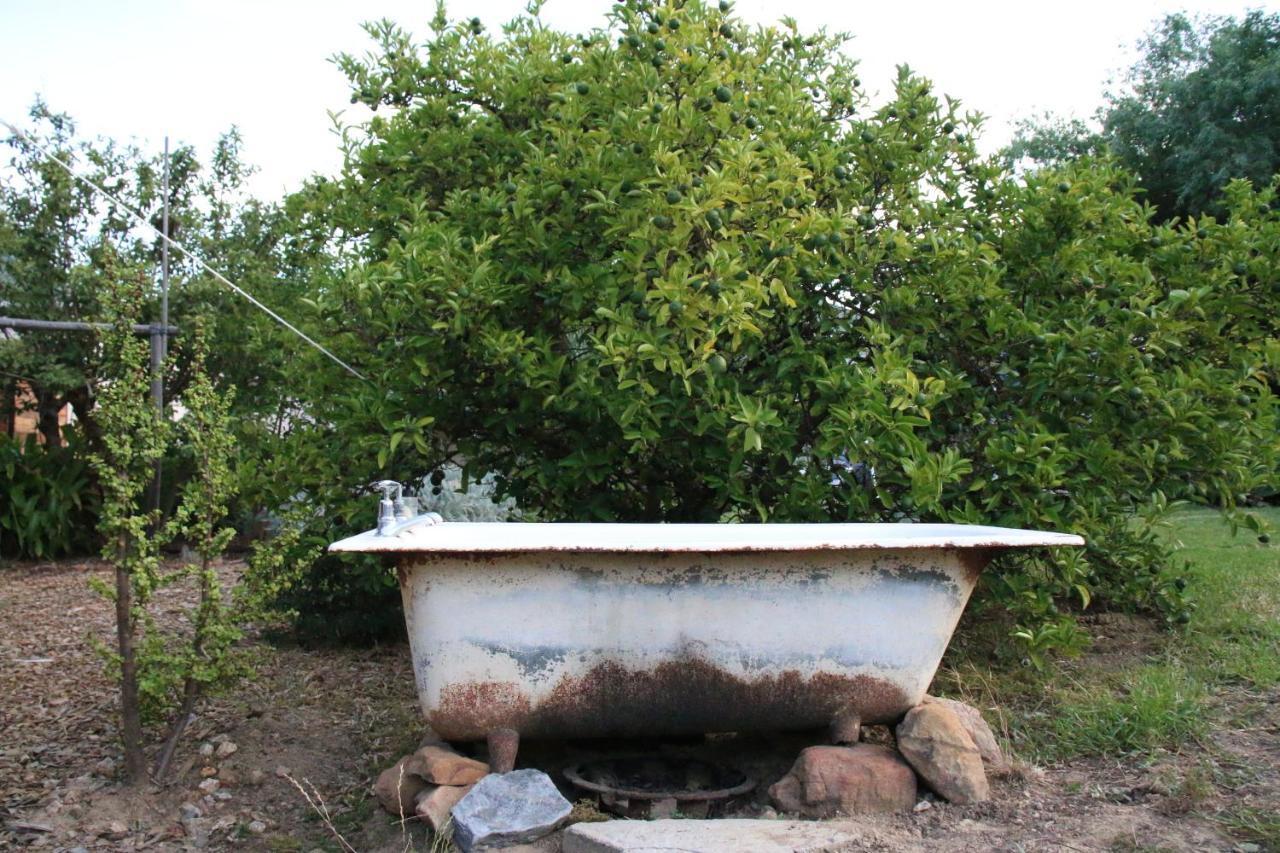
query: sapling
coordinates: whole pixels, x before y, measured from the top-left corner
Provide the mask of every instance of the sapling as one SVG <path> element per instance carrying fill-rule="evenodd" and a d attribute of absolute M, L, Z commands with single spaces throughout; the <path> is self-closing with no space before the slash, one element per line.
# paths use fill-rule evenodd
<path fill-rule="evenodd" d="M 202 696 L 241 674 L 244 668 L 234 648 L 242 636 L 234 607 L 225 602 L 215 565 L 235 533 L 225 522 L 237 487 L 232 466 L 236 446 L 229 419 L 232 394 L 219 392 L 207 370 L 208 349 L 204 325 L 195 325 L 191 353 L 192 377 L 181 399 L 186 410 L 177 427 L 194 462 L 194 476 L 183 486 L 181 503 L 168 525 L 168 535 L 184 539 L 195 558 L 164 579 L 169 583 L 188 579 L 198 587 L 200 599 L 189 615 L 190 627 L 186 637 L 171 643 L 160 643 L 154 654 L 154 667 L 170 671 L 165 686 L 178 692 L 177 709 L 172 718 L 169 733 L 156 761 L 155 776 L 163 778 L 173 757 L 174 751 Z"/>
<path fill-rule="evenodd" d="M 120 680 L 122 735 L 127 783 L 136 785 L 146 777 L 144 722 L 168 720 L 167 735 L 155 762 L 155 778 L 164 778 L 179 741 L 203 696 L 246 671 L 234 648 L 241 637 L 238 612 L 225 602 L 215 565 L 235 531 L 224 524 L 236 489 L 232 469 L 235 446 L 229 423 L 230 394 L 218 393 L 205 367 L 208 354 L 203 327 L 197 323 L 191 335 L 192 376 L 181 398 L 185 413 L 174 430 L 166 413 L 158 413 L 149 400 L 150 372 L 147 344 L 130 328 L 140 317 L 145 281 L 138 275 L 117 275 L 112 260 L 103 287 L 104 318 L 110 326 L 99 335 L 107 380 L 98 403 L 103 445 L 91 459 L 103 492 L 103 507 L 99 522 L 104 558 L 115 567 L 115 586 L 94 585 L 115 602 L 117 646 L 105 653 Z M 156 464 L 175 431 L 192 458 L 193 474 L 182 488 L 180 505 L 169 520 L 142 506 Z M 160 628 L 148 608 L 157 589 L 183 583 L 195 584 L 199 596 L 185 614 L 185 628 L 174 632 Z M 195 558 L 168 570 L 161 559 L 162 547 L 181 537 Z"/>
<path fill-rule="evenodd" d="M 97 406 L 101 435 L 100 449 L 90 457 L 102 491 L 102 509 L 97 527 L 103 542 L 102 557 L 114 567 L 114 588 L 100 582 L 94 587 L 115 603 L 117 648 L 106 653 L 120 680 L 121 736 L 123 741 L 125 778 L 129 784 L 139 784 L 146 775 L 140 690 L 138 643 L 140 625 L 159 579 L 161 537 L 154 534 L 158 514 L 142 509 L 142 501 L 157 461 L 163 454 L 169 426 L 150 404 L 149 346 L 131 328 L 140 314 L 145 282 L 140 273 L 119 271 L 113 252 L 107 247 L 102 282 L 102 318 L 107 325 L 99 334 L 104 370 L 111 380 L 102 384 Z"/>

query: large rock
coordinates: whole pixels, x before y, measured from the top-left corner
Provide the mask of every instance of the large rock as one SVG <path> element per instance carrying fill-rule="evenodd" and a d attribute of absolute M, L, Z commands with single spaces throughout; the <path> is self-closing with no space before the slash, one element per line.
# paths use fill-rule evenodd
<path fill-rule="evenodd" d="M 483 762 L 459 755 L 446 745 L 440 744 L 430 744 L 419 749 L 414 756 L 420 764 L 419 774 L 428 782 L 439 785 L 462 786 L 474 784 L 489 773 L 489 766 Z"/>
<path fill-rule="evenodd" d="M 427 783 L 416 773 L 419 767 L 415 756 L 406 756 L 395 765 L 382 772 L 374 784 L 373 791 L 382 808 L 393 815 L 408 817 L 414 815 L 415 799 L 427 787 Z"/>
<path fill-rule="evenodd" d="M 992 730 L 979 710 L 968 704 L 950 699 L 926 695 L 921 704 L 938 704 L 950 709 L 957 717 L 963 727 L 978 749 L 983 760 L 993 770 L 1001 772 L 1009 770 L 1009 765 Z"/>
<path fill-rule="evenodd" d="M 455 841 L 464 853 L 474 850 L 530 842 L 550 833 L 571 814 L 572 806 L 559 792 L 548 775 L 535 769 L 522 769 L 503 774 L 486 775 L 451 810 Z"/>
<path fill-rule="evenodd" d="M 948 801 L 959 804 L 980 802 L 990 798 L 989 787 L 979 750 L 954 711 L 938 702 L 918 705 L 909 711 L 897 728 L 898 748 L 902 755 L 933 790 Z"/>
<path fill-rule="evenodd" d="M 450 818 L 450 810 L 470 791 L 472 786 L 461 786 L 463 787 L 430 785 L 416 797 L 414 809 L 415 814 L 437 832 L 441 831 Z"/>
<path fill-rule="evenodd" d="M 827 818 L 835 815 L 886 812 L 910 812 L 916 803 L 917 786 L 915 774 L 896 752 L 887 747 L 868 744 L 859 744 L 852 746 L 814 746 L 803 750 L 788 774 L 769 788 L 769 796 L 777 809 L 814 818 Z"/>
<path fill-rule="evenodd" d="M 855 829 L 820 822 L 740 819 L 704 820 L 667 819 L 652 821 L 625 820 L 575 824 L 565 832 L 562 853 L 607 853 L 673 851 L 688 853 L 815 853 L 839 849 L 851 849 L 861 838 Z"/>

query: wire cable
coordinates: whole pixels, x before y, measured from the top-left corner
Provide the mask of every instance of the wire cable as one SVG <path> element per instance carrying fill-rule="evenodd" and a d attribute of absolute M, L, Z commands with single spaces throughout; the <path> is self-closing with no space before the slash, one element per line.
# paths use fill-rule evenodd
<path fill-rule="evenodd" d="M 139 223 L 160 237 L 165 243 L 183 254 L 216 279 L 241 296 L 357 378 L 368 382 L 366 377 L 243 289 L 232 282 L 179 242 L 172 239 L 153 225 L 138 211 L 124 202 L 93 180 L 78 173 L 69 165 L 18 128 L 0 118 L 0 123 L 17 137 L 32 146 L 61 167 L 73 178 L 89 185 L 125 210 Z"/>

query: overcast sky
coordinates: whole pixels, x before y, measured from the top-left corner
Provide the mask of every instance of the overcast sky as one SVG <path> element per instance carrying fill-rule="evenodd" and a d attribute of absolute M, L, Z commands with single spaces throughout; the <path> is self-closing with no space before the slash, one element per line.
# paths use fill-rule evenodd
<path fill-rule="evenodd" d="M 86 136 L 105 135 L 159 150 L 164 136 L 195 145 L 204 155 L 220 133 L 235 124 L 243 131 L 246 159 L 261 169 L 252 188 L 261 196 L 296 188 L 309 173 L 332 173 L 340 162 L 327 110 L 352 110 L 343 78 L 328 60 L 337 51 L 362 52 L 370 45 L 358 24 L 385 16 L 423 35 L 434 8 L 432 0 L 256 0 L 0 0 L 0 118 L 25 128 L 31 99 L 38 93 L 56 110 L 71 113 Z M 1133 61 L 1133 45 L 1155 20 L 1170 12 L 1238 15 L 1250 7 L 1276 12 L 1280 2 L 1085 0 L 1069 3 L 1036 0 L 853 2 L 849 0 L 738 0 L 736 11 L 752 23 L 771 22 L 789 13 L 807 30 L 825 27 L 854 34 L 849 52 L 861 61 L 864 87 L 885 92 L 897 64 L 905 62 L 933 79 L 937 88 L 990 117 L 982 146 L 991 151 L 1007 141 L 1015 120 L 1046 110 L 1083 117 L 1091 115 L 1109 78 Z M 548 0 L 542 14 L 548 25 L 579 33 L 603 24 L 608 0 Z M 526 0 L 472 0 L 450 4 L 451 17 L 480 16 L 492 30 L 521 11 Z"/>

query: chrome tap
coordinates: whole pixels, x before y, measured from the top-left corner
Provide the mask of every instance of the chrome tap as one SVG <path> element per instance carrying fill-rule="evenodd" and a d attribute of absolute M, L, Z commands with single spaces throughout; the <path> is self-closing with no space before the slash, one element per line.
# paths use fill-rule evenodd
<path fill-rule="evenodd" d="M 403 500 L 403 487 L 399 482 L 390 480 L 383 480 L 373 483 L 372 487 L 382 492 L 382 498 L 379 503 L 379 508 L 377 526 L 378 535 L 388 535 L 391 529 L 398 523 L 407 519 L 408 515 Z"/>
<path fill-rule="evenodd" d="M 381 536 L 394 536 L 422 526 L 429 526 L 442 523 L 443 519 L 436 513 L 426 513 L 413 516 L 403 496 L 403 487 L 398 481 L 384 480 L 373 483 L 371 487 L 382 492 L 379 508 L 376 535 Z"/>

